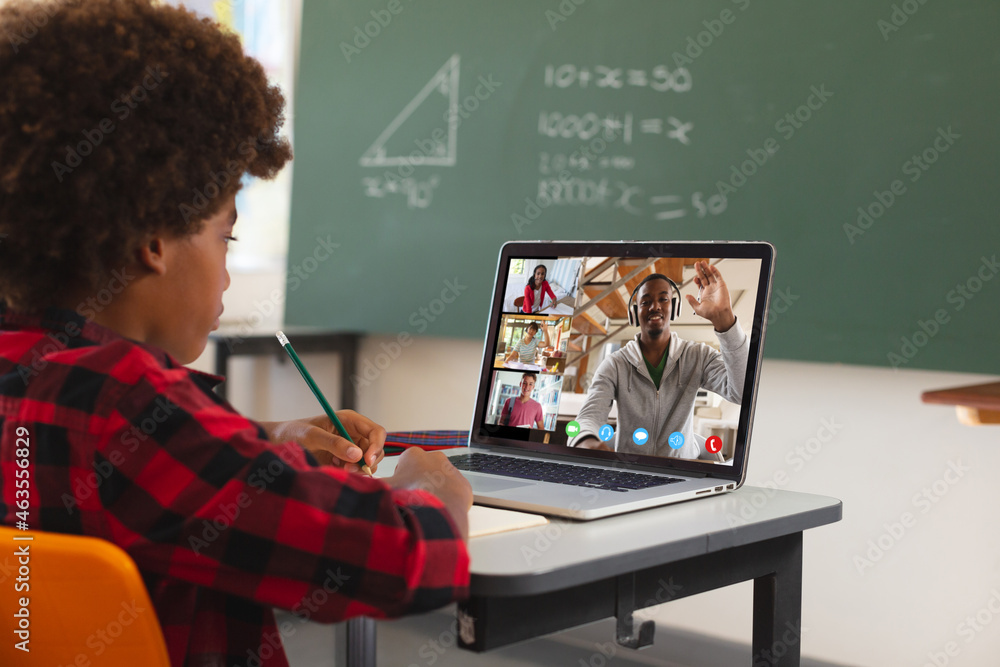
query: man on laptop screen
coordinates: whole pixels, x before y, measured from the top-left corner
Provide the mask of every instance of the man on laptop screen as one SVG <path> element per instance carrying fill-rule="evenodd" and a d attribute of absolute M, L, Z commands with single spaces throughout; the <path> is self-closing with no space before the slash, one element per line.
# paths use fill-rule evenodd
<path fill-rule="evenodd" d="M 640 327 L 640 332 L 618 350 L 605 358 L 591 381 L 586 400 L 577 417 L 580 432 L 568 442 L 569 446 L 675 458 L 698 459 L 715 448 L 714 440 L 707 449 L 695 436 L 693 428 L 694 407 L 699 389 L 707 389 L 735 406 L 741 403 L 750 341 L 733 312 L 729 292 L 719 268 L 701 260 L 694 263 L 694 281 L 700 296 L 686 295 L 686 300 L 695 314 L 711 323 L 719 342 L 719 352 L 706 344 L 686 340 L 671 331 L 670 323 L 680 315 L 681 297 L 678 285 L 665 275 L 654 273 L 646 276 L 634 289 L 628 305 L 629 323 Z M 614 399 L 618 400 L 618 427 L 613 441 L 602 442 L 599 436 L 601 427 L 606 423 Z"/>

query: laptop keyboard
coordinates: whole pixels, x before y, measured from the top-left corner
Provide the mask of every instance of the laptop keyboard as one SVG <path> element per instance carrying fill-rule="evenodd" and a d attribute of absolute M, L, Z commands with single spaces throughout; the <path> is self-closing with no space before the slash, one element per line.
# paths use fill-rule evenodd
<path fill-rule="evenodd" d="M 497 456 L 480 453 L 473 453 L 449 458 L 458 470 L 486 473 L 509 477 L 593 488 L 621 492 L 643 489 L 684 481 L 683 479 L 667 477 L 631 472 L 528 459 Z"/>

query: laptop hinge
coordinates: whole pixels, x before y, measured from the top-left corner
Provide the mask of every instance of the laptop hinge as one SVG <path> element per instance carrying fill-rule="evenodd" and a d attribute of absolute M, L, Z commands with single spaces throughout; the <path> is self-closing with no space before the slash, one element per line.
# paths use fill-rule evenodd
<path fill-rule="evenodd" d="M 575 464 L 584 464 L 607 465 L 609 462 L 598 459 L 590 459 L 569 454 L 565 455 L 549 452 L 543 452 L 533 451 L 525 452 L 503 446 L 491 445 L 476 443 L 470 449 L 476 448 L 498 454 L 523 455 L 528 454 L 533 457 L 542 459 Z M 632 463 L 624 465 L 616 465 L 612 463 L 607 467 L 636 472 L 645 472 L 682 475 L 686 477 L 697 479 L 707 478 L 709 474 L 704 472 L 664 468 L 636 463 Z"/>

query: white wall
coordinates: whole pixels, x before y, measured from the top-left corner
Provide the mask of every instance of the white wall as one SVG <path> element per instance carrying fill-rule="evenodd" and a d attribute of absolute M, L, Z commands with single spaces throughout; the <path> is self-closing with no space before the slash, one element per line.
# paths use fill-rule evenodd
<path fill-rule="evenodd" d="M 996 665 L 1000 647 L 1000 487 L 994 480 L 1000 468 L 1000 427 L 962 427 L 951 408 L 920 404 L 920 391 L 993 379 L 987 376 L 768 360 L 764 362 L 747 484 L 833 496 L 844 501 L 844 521 L 805 533 L 803 654 L 843 664 L 871 666 L 932 664 L 927 653 L 942 652 L 954 641 L 947 665 Z M 360 410 L 390 429 L 468 429 L 474 404 L 482 344 L 478 341 L 417 338 L 360 393 Z M 236 363 L 231 378 L 231 397 L 237 408 L 261 419 L 317 414 L 319 408 L 289 363 L 243 360 Z M 751 586 L 744 584 L 660 606 L 645 614 L 663 624 L 749 643 L 751 622 Z M 337 359 L 311 354 L 305 361 L 332 402 L 339 402 Z M 374 361 L 394 337 L 367 337 L 359 359 Z M 920 493 L 936 484 L 938 493 L 929 490 L 933 501 L 920 499 Z M 913 519 L 903 526 L 904 513 Z"/>
<path fill-rule="evenodd" d="M 943 652 L 950 641 L 955 643 L 947 665 L 996 665 L 1000 649 L 1000 613 L 984 612 L 982 620 L 996 619 L 978 632 L 960 624 L 987 606 L 993 591 L 1000 591 L 1000 531 L 993 511 L 1000 505 L 1000 488 L 991 478 L 1000 467 L 1000 428 L 961 426 L 952 408 L 920 404 L 919 395 L 924 390 L 991 380 L 983 376 L 765 360 L 751 451 L 748 484 L 833 496 L 844 501 L 843 521 L 805 533 L 803 601 L 803 654 L 852 665 L 924 665 L 930 652 Z M 743 585 L 659 607 L 654 615 L 661 622 L 701 632 L 714 632 L 731 639 L 750 637 L 751 585 Z M 909 527 L 899 525 L 905 512 L 912 518 Z M 839 429 L 831 438 L 823 420 Z M 953 465 L 963 472 L 945 474 Z M 1000 612 L 1000 594 L 992 608 Z M 926 487 L 930 498 L 919 496 Z"/>

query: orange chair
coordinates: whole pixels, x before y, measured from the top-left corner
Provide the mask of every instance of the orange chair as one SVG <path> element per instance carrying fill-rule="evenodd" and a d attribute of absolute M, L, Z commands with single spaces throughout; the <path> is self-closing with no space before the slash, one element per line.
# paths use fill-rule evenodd
<path fill-rule="evenodd" d="M 159 622 L 138 570 L 129 556 L 120 548 L 102 539 L 38 531 L 24 532 L 0 525 L 0 633 L 5 638 L 0 644 L 0 665 L 13 667 L 41 665 L 52 666 L 90 665 L 98 667 L 171 667 Z M 16 647 L 26 636 L 30 653 Z M 18 634 L 25 624 L 28 634 Z M 18 591 L 26 583 L 30 589 Z M 25 556 L 18 553 L 25 549 L 29 553 Z"/>

